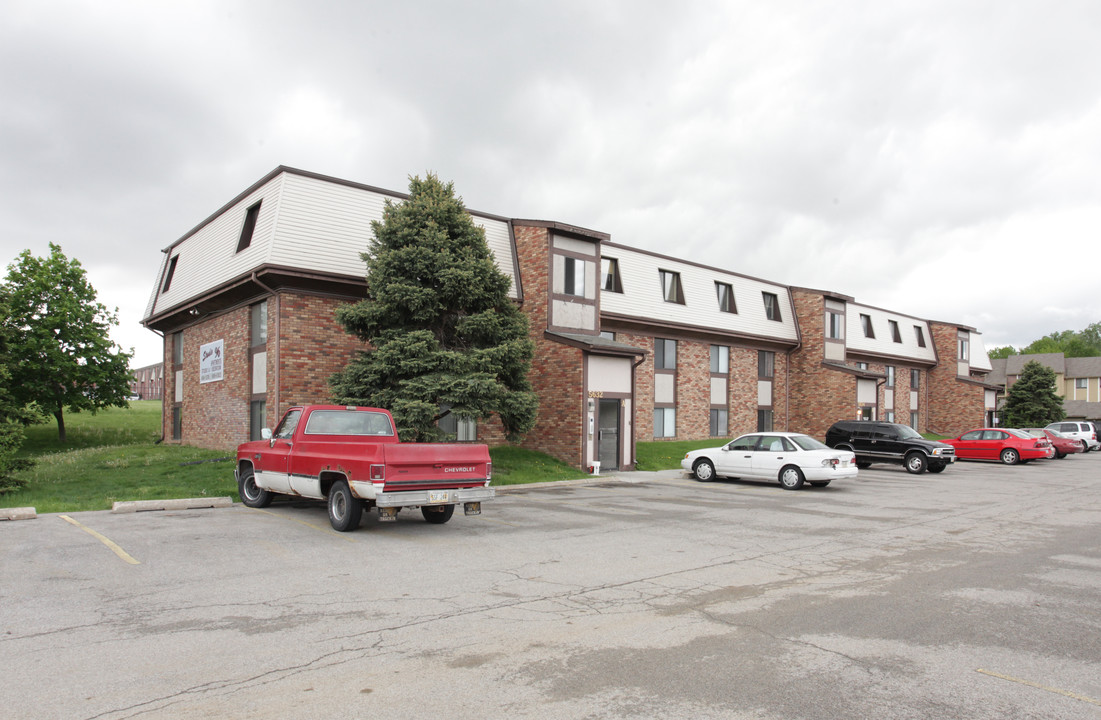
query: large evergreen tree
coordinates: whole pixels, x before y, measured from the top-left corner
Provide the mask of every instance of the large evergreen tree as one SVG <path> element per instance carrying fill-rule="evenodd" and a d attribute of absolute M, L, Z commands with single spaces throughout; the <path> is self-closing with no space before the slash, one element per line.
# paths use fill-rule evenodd
<path fill-rule="evenodd" d="M 339 403 L 384 407 L 393 412 L 402 440 L 425 442 L 441 438 L 437 422 L 447 411 L 463 419 L 499 417 L 510 440 L 516 440 L 534 426 L 538 402 L 527 377 L 534 351 L 526 318 L 508 295 L 511 279 L 497 268 L 481 229 L 475 225 L 451 185 L 432 175 L 410 178 L 410 198 L 400 203 L 387 202 L 381 222 L 372 222 L 374 236 L 366 253 L 368 297 L 363 301 L 342 307 L 336 316 L 345 329 L 371 345 L 329 382 L 334 398 Z"/>
<path fill-rule="evenodd" d="M 1048 424 L 1063 419 L 1064 413 L 1061 399 L 1055 391 L 1056 375 L 1053 370 L 1035 361 L 1029 361 L 1023 367 L 1019 378 L 1008 390 L 1003 411 L 1004 426 L 1022 428 L 1031 427 L 1042 427 Z"/>
<path fill-rule="evenodd" d="M 132 354 L 124 352 L 109 338 L 110 328 L 118 323 L 117 314 L 96 301 L 96 293 L 79 261 L 67 259 L 59 246 L 51 243 L 49 257 L 39 258 L 25 250 L 9 268 L 4 291 L 11 313 L 0 320 L 6 326 L 11 355 L 20 361 L 11 365 L 11 392 L 20 406 L 36 405 L 56 418 L 60 442 L 65 442 L 64 410 L 96 410 L 112 406 L 126 407 L 131 375 L 128 365 Z"/>

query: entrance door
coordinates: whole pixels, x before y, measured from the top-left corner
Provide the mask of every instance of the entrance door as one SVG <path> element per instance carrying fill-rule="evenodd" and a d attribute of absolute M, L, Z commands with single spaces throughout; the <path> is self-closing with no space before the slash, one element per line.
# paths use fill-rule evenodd
<path fill-rule="evenodd" d="M 601 464 L 601 470 L 609 469 L 613 470 L 619 468 L 620 435 L 620 415 L 621 401 L 617 399 L 601 399 L 599 403 L 598 424 L 598 438 L 597 457 Z"/>

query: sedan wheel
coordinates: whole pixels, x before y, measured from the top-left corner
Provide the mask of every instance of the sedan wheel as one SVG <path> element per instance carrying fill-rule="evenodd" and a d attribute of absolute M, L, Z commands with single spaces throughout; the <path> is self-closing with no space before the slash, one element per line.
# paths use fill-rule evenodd
<path fill-rule="evenodd" d="M 1015 450 L 1011 448 L 1002 449 L 1000 456 L 1001 463 L 1008 465 L 1014 465 L 1018 463 L 1020 459 L 1019 453 Z"/>
<path fill-rule="evenodd" d="M 697 480 L 703 482 L 712 481 L 715 477 L 715 470 L 713 465 L 708 459 L 702 459 L 695 464 L 693 468 L 694 475 Z"/>
<path fill-rule="evenodd" d="M 779 482 L 784 489 L 793 490 L 799 489 L 804 484 L 804 475 L 798 467 L 790 465 L 784 467 L 779 474 Z"/>

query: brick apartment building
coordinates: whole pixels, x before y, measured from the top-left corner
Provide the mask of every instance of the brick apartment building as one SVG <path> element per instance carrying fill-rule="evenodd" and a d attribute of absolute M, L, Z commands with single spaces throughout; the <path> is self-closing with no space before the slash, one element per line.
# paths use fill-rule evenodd
<path fill-rule="evenodd" d="M 482 227 L 500 269 L 512 279 L 511 296 L 528 315 L 536 351 L 531 378 L 541 402 L 538 422 L 523 444 L 583 468 L 598 460 L 604 468 L 633 468 L 637 440 L 723 438 L 758 429 L 791 429 L 820 437 L 834 420 L 858 417 L 889 419 L 947 435 L 981 424 L 994 407 L 995 389 L 982 381 L 991 368 L 978 330 L 955 324 L 930 321 L 856 303 L 853 298 L 835 292 L 790 287 L 751 276 L 613 243 L 607 234 L 556 222 L 512 219 L 469 210 L 474 222 Z M 295 404 L 329 401 L 327 378 L 363 347 L 335 323 L 335 308 L 363 297 L 366 287 L 362 257 L 386 200 L 401 201 L 403 194 L 280 166 L 167 248 L 142 324 L 165 335 L 164 432 L 167 441 L 227 449 L 274 425 L 285 410 Z M 448 427 L 458 440 L 503 441 L 498 423 L 489 422 Z"/>
<path fill-rule="evenodd" d="M 143 400 L 161 400 L 163 396 L 163 362 L 131 370 L 131 376 L 130 389 L 131 395 Z"/>

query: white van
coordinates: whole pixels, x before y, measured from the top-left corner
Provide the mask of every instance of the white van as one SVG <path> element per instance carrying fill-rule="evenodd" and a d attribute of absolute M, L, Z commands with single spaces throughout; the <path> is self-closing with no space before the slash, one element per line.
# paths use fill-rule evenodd
<path fill-rule="evenodd" d="M 1101 449 L 1101 442 L 1099 442 L 1097 429 L 1094 423 L 1085 421 L 1072 421 L 1068 420 L 1049 424 L 1046 428 L 1060 432 L 1082 442 L 1085 452 Z"/>

